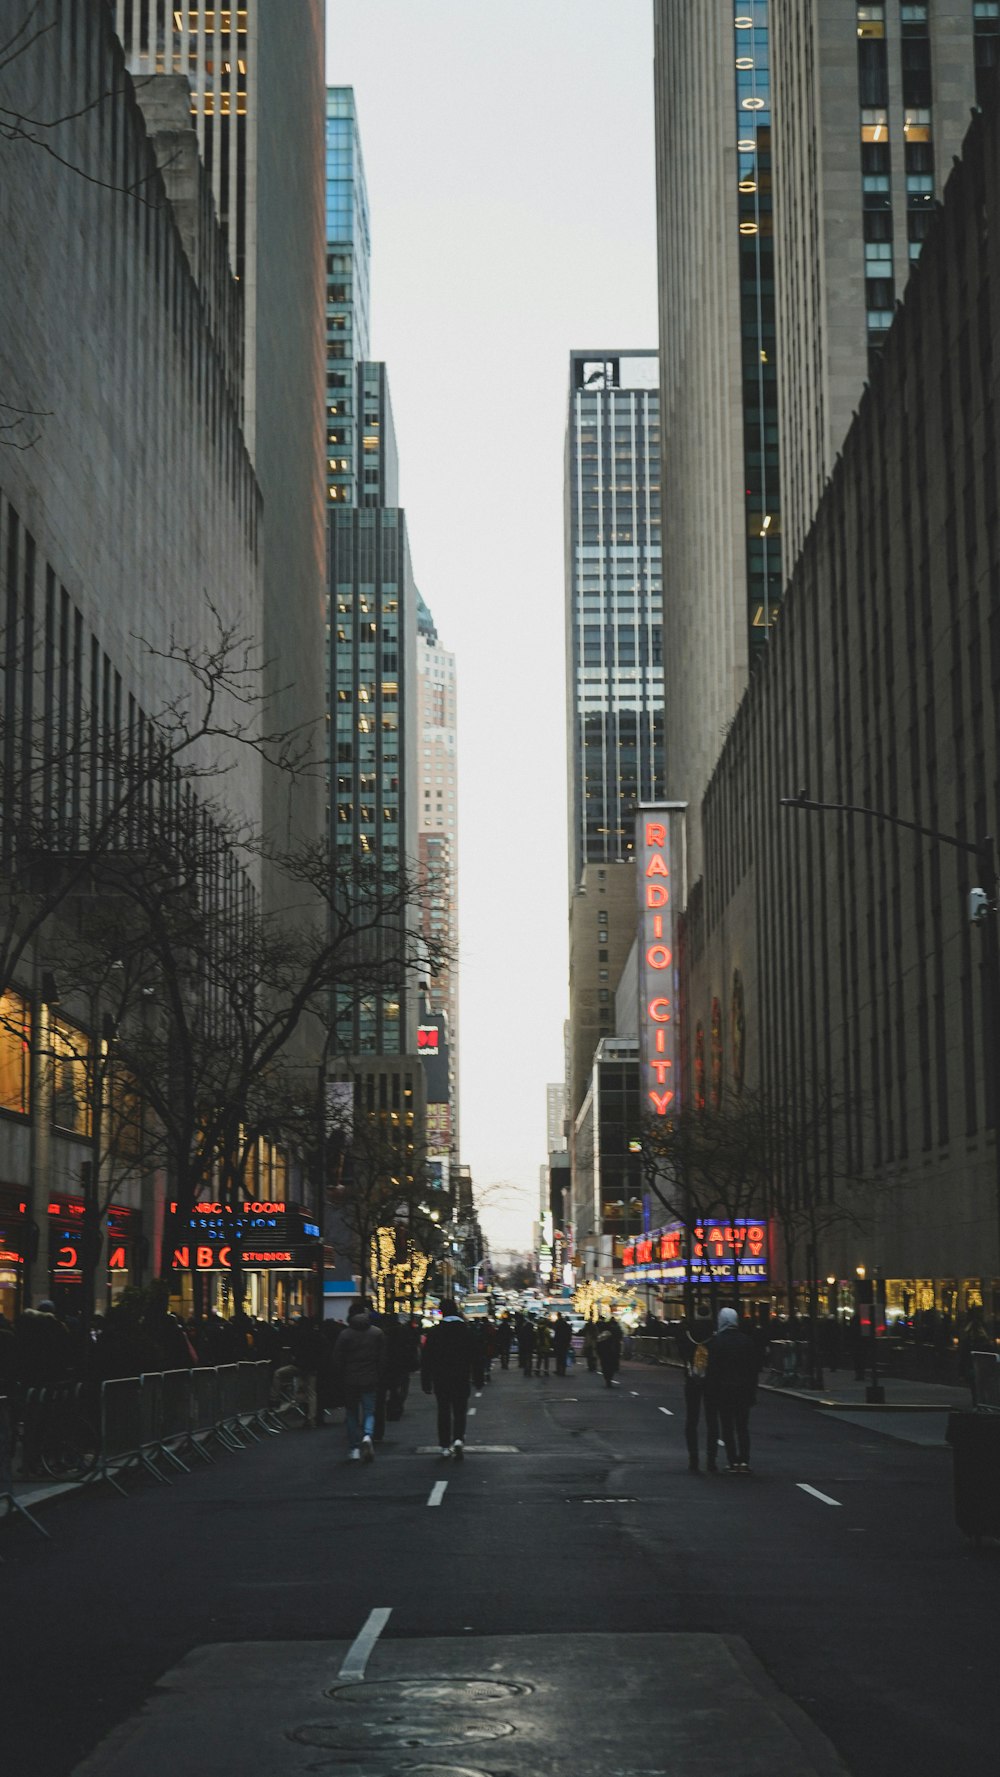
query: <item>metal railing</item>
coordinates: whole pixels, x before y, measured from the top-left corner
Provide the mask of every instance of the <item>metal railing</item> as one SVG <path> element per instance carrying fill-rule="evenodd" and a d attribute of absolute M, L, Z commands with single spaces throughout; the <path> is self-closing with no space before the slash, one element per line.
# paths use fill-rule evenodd
<path fill-rule="evenodd" d="M 190 1472 L 184 1456 L 199 1455 L 207 1464 L 215 1460 L 208 1446 L 214 1443 L 227 1450 L 242 1450 L 265 1435 L 279 1435 L 283 1427 L 271 1408 L 272 1366 L 267 1361 L 159 1372 L 101 1382 L 96 1424 L 89 1441 L 78 1428 L 75 1442 L 88 1445 L 86 1460 L 65 1471 L 66 1478 L 82 1481 L 105 1480 L 122 1496 L 128 1494 L 122 1480 L 131 1472 L 144 1472 L 166 1486 L 173 1483 L 164 1466 L 183 1473 Z M 58 1412 L 82 1412 L 80 1385 L 62 1385 L 57 1389 L 28 1391 L 19 1415 L 23 1452 L 44 1451 Z M 10 1402 L 0 1396 L 0 1504 L 26 1518 L 44 1535 L 48 1534 L 15 1495 L 13 1477 L 16 1424 Z M 61 1448 L 71 1437 L 68 1429 L 61 1432 Z M 82 1427 L 83 1420 L 65 1423 Z"/>

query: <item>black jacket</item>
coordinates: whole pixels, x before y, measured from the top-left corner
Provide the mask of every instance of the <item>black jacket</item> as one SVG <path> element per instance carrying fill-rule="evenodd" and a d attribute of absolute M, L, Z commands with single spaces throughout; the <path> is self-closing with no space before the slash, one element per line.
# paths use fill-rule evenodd
<path fill-rule="evenodd" d="M 333 1376 L 343 1387 L 364 1390 L 376 1390 L 382 1378 L 385 1361 L 385 1340 L 381 1328 L 372 1325 L 367 1312 L 354 1312 L 349 1317 L 347 1327 L 339 1336 L 333 1349 L 331 1367 Z"/>
<path fill-rule="evenodd" d="M 754 1399 L 758 1370 L 756 1349 L 751 1339 L 736 1326 L 730 1326 L 714 1334 L 708 1342 L 708 1368 L 705 1388 L 712 1397 Z"/>
<path fill-rule="evenodd" d="M 423 1350 L 421 1364 L 422 1385 L 427 1393 L 437 1387 L 450 1387 L 470 1384 L 477 1357 L 476 1341 L 472 1326 L 459 1316 L 450 1316 L 438 1322 L 428 1333 Z"/>

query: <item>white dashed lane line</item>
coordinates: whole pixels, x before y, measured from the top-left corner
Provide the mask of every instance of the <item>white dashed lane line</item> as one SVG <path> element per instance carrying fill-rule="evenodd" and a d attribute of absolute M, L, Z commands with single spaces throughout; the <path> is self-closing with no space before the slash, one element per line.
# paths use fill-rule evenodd
<path fill-rule="evenodd" d="M 440 1506 L 442 1502 L 448 1483 L 445 1481 L 439 1481 L 434 1484 L 431 1490 L 427 1503 L 428 1507 Z"/>
<path fill-rule="evenodd" d="M 662 1413 L 668 1416 L 674 1416 L 672 1410 L 662 1406 L 658 1410 Z"/>
<path fill-rule="evenodd" d="M 378 1638 L 391 1615 L 391 1606 L 371 1610 L 365 1624 L 348 1651 L 338 1674 L 339 1680 L 347 1682 L 363 1682 L 368 1660 Z"/>
<path fill-rule="evenodd" d="M 807 1493 L 821 1502 L 834 1507 L 839 1507 L 843 1504 L 837 1500 L 806 1483 L 797 1483 L 798 1488 Z"/>

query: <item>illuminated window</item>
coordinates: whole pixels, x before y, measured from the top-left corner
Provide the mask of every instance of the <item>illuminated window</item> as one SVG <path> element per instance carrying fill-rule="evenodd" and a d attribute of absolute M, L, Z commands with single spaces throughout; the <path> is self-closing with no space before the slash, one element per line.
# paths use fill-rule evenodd
<path fill-rule="evenodd" d="M 870 4 L 857 6 L 857 33 L 859 37 L 883 39 L 885 35 L 885 11 L 884 4 Z"/>
<path fill-rule="evenodd" d="M 887 142 L 889 137 L 887 110 L 881 109 L 863 109 L 861 115 L 861 138 L 863 142 Z"/>
<path fill-rule="evenodd" d="M 77 1135 L 90 1136 L 90 1107 L 88 1086 L 90 1067 L 90 1041 L 84 1032 L 56 1017 L 52 1022 L 50 1033 L 50 1047 L 52 1062 L 52 1119 L 56 1127 Z"/>
<path fill-rule="evenodd" d="M 0 1108 L 21 1114 L 27 1114 L 29 1107 L 30 1044 L 30 1014 L 27 1001 L 15 992 L 6 992 L 0 998 Z"/>
<path fill-rule="evenodd" d="M 910 108 L 904 114 L 904 136 L 907 143 L 931 142 L 932 138 L 931 113 L 929 108 Z"/>

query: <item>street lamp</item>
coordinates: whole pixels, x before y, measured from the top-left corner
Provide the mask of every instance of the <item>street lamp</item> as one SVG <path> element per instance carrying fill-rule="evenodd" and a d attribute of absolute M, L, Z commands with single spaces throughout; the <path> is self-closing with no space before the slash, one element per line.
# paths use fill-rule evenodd
<path fill-rule="evenodd" d="M 778 798 L 781 807 L 846 814 L 858 814 L 868 819 L 905 829 L 975 857 L 981 876 L 981 885 L 969 891 L 968 914 L 970 922 L 981 926 L 983 934 L 984 1015 L 983 1024 L 984 1077 L 987 1106 L 992 1109 L 994 1128 L 995 1208 L 997 1223 L 997 1274 L 1000 1278 L 1000 1116 L 998 1112 L 998 1058 L 1000 1054 L 1000 944 L 997 927 L 997 881 L 995 843 L 991 835 L 974 841 L 947 834 L 887 812 L 858 805 L 813 800 L 801 789 L 797 796 Z"/>

